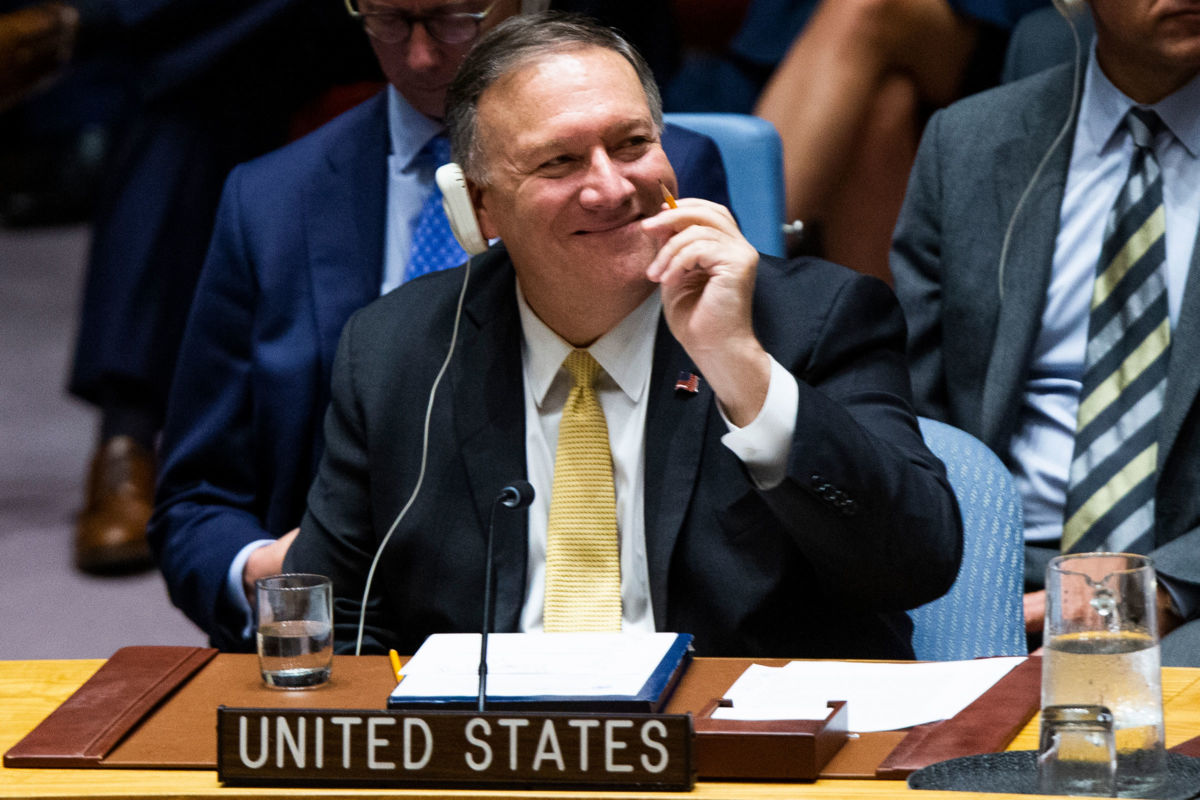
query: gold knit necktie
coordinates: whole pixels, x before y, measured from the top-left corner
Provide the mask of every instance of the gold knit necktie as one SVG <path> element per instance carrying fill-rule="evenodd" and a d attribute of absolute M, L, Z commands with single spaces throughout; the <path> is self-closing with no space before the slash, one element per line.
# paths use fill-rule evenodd
<path fill-rule="evenodd" d="M 606 422 L 593 385 L 601 367 L 586 350 L 574 350 L 563 363 L 575 381 L 564 406 L 559 430 L 548 525 L 544 609 L 545 632 L 621 630 L 620 574 L 612 462 Z"/>

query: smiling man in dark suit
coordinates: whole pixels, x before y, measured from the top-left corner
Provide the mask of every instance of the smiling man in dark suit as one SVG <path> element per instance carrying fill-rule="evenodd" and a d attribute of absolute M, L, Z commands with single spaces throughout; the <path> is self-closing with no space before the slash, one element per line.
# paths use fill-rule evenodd
<path fill-rule="evenodd" d="M 425 210 L 441 213 L 429 145 L 444 137 L 443 113 L 446 86 L 479 34 L 520 10 L 539 5 L 535 0 L 368 0 L 354 4 L 390 86 L 298 142 L 236 168 L 227 180 L 172 386 L 162 448 L 163 464 L 149 537 L 173 600 L 223 649 L 253 650 L 248 595 L 257 577 L 277 573 L 299 521 L 323 445 L 321 422 L 328 402 L 331 365 L 341 328 L 351 313 L 409 278 L 416 267 L 411 240 Z M 724 169 L 712 140 L 679 128 L 668 128 L 663 144 L 690 192 L 719 201 L 727 198 Z M 455 266 L 467 257 L 458 249 L 439 265 Z"/>
<path fill-rule="evenodd" d="M 690 197 L 667 209 L 661 187 L 677 192 L 675 175 L 660 145 L 661 109 L 656 88 L 641 58 L 609 30 L 554 15 L 511 19 L 484 37 L 457 74 L 448 96 L 448 128 L 483 234 L 503 241 L 472 260 L 456 347 L 433 405 L 427 463 L 422 440 L 426 401 L 452 337 L 464 274 L 457 270 L 421 278 L 352 317 L 338 346 L 324 455 L 301 530 L 284 563 L 288 570 L 324 572 L 334 578 L 340 648 L 352 647 L 368 569 L 392 527 L 367 603 L 366 647 L 412 651 L 432 632 L 477 630 L 481 616 L 485 537 L 490 508 L 501 486 L 526 477 L 538 492 L 529 511 L 497 515 L 497 630 L 670 630 L 691 632 L 701 655 L 911 657 L 911 625 L 903 611 L 942 594 L 955 576 L 961 549 L 960 520 L 941 465 L 925 448 L 910 409 L 900 309 L 884 284 L 816 259 L 785 262 L 755 253 L 723 206 Z M 422 488 L 402 518 L 401 511 L 423 474 Z"/>

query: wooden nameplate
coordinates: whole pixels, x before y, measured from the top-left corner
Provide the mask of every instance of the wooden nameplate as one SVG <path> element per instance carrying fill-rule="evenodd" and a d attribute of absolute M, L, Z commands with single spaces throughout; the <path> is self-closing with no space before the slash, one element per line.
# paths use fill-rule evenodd
<path fill-rule="evenodd" d="M 570 789 L 588 788 L 690 791 L 694 785 L 691 718 L 686 715 L 548 712 L 511 712 L 225 708 L 218 709 L 218 778 L 227 785 L 288 786 L 429 786 L 448 787 Z"/>

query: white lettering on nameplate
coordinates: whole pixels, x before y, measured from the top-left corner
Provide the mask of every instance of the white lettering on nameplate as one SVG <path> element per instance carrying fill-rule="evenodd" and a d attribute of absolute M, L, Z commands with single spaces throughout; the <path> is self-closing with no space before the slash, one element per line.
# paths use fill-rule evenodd
<path fill-rule="evenodd" d="M 690 788 L 694 781 L 691 763 L 691 724 L 688 716 L 619 714 L 423 712 L 256 709 L 221 709 L 218 716 L 218 772 L 222 782 L 287 785 L 341 785 L 419 782 L 426 785 L 525 785 L 541 783 L 557 787 L 626 785 Z"/>

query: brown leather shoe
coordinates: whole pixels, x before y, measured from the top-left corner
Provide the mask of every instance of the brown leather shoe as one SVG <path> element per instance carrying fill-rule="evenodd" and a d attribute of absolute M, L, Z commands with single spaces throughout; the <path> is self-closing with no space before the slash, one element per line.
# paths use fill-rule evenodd
<path fill-rule="evenodd" d="M 154 459 L 150 453 L 128 436 L 116 436 L 104 442 L 93 458 L 89 473 L 86 506 L 78 517 L 75 547 L 76 567 L 86 572 L 101 574 L 129 572 L 151 567 L 152 559 L 146 536 L 146 526 L 152 513 L 155 472 Z"/>

